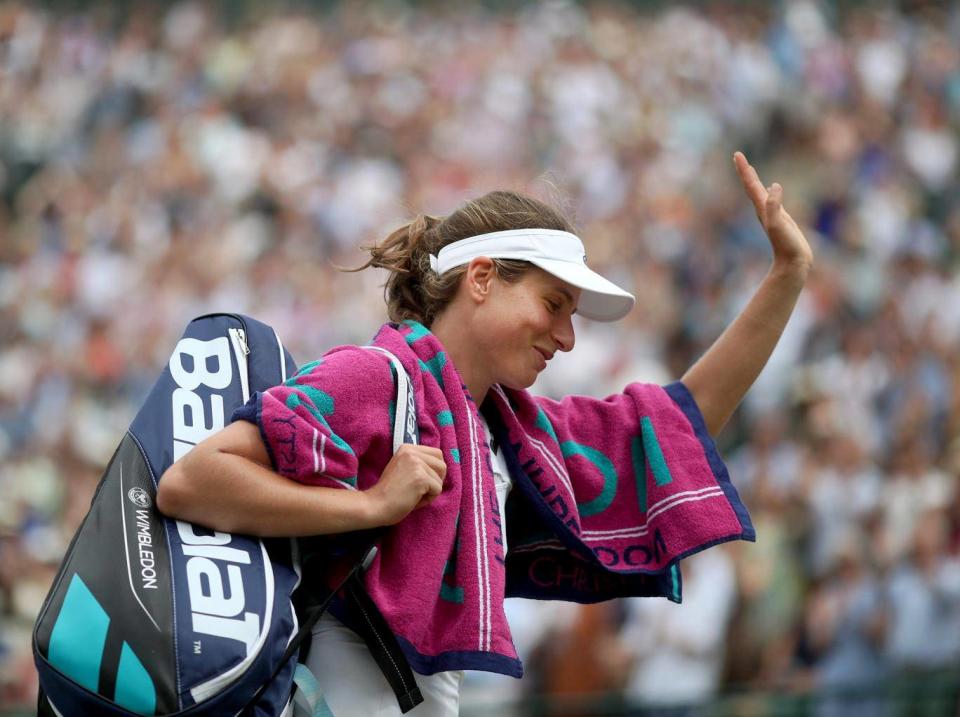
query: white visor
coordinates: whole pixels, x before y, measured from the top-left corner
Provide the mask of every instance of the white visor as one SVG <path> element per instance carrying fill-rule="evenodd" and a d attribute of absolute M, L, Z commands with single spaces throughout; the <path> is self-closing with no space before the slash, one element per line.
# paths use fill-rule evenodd
<path fill-rule="evenodd" d="M 444 246 L 436 256 L 431 255 L 431 267 L 439 275 L 459 266 L 469 263 L 473 258 L 481 256 L 492 258 L 528 261 L 561 280 L 582 290 L 576 313 L 591 319 L 601 321 L 615 321 L 626 315 L 636 302 L 632 295 L 590 269 L 586 264 L 586 256 L 581 240 L 573 234 L 562 231 L 542 229 L 521 229 L 489 233 L 468 238 Z"/>

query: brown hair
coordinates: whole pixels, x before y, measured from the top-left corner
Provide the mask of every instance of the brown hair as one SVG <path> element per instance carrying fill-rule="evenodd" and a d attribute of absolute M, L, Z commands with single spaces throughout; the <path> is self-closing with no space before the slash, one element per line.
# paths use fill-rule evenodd
<path fill-rule="evenodd" d="M 349 271 L 359 271 L 371 266 L 388 269 L 390 273 L 384 288 L 389 317 L 391 321 L 415 320 L 429 327 L 437 316 L 454 297 L 461 278 L 466 272 L 466 265 L 454 268 L 439 277 L 430 267 L 430 254 L 437 255 L 442 247 L 460 240 L 487 233 L 517 229 L 549 229 L 573 232 L 573 223 L 563 212 L 534 198 L 512 191 L 494 191 L 467 202 L 445 217 L 419 215 L 410 223 L 394 231 L 378 244 L 362 248 L 372 256 L 365 264 Z M 528 262 L 496 259 L 494 263 L 500 280 L 512 283 L 519 280 L 531 266 Z"/>

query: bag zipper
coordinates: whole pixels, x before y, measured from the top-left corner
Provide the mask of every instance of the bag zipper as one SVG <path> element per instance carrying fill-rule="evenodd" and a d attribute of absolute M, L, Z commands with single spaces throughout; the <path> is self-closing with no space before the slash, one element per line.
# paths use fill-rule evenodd
<path fill-rule="evenodd" d="M 246 332 L 244 328 L 228 328 L 228 334 L 238 366 L 244 404 L 248 401 L 250 397 L 249 381 L 247 356 L 251 353 L 246 338 Z"/>

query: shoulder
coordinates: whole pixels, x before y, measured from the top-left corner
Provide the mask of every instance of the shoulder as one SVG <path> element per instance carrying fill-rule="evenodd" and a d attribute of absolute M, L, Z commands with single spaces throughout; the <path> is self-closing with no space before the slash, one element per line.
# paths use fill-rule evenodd
<path fill-rule="evenodd" d="M 383 385 L 392 389 L 393 373 L 389 358 L 381 352 L 354 345 L 346 345 L 333 348 L 320 358 L 303 365 L 287 383 L 291 385 L 332 384 L 356 388 L 367 385 Z"/>
<path fill-rule="evenodd" d="M 397 389 L 389 358 L 380 352 L 358 346 L 346 345 L 332 349 L 318 359 L 302 366 L 299 371 L 284 384 L 281 393 L 296 393 L 294 399 L 287 395 L 283 397 L 288 403 L 309 402 L 334 426 L 339 425 L 345 430 L 358 421 L 374 431 L 391 409 Z"/>
<path fill-rule="evenodd" d="M 304 364 L 299 371 L 281 386 L 271 390 L 272 395 L 314 427 L 333 434 L 358 455 L 366 451 L 371 441 L 391 434 L 393 406 L 396 389 L 390 362 L 387 356 L 369 349 L 350 345 L 333 348 L 319 359 Z"/>

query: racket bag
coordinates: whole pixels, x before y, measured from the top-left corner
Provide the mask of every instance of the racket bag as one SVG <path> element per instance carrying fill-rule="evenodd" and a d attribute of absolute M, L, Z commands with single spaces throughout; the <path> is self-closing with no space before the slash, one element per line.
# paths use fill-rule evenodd
<path fill-rule="evenodd" d="M 298 627 L 291 597 L 299 581 L 295 540 L 265 539 L 219 532 L 162 516 L 155 507 L 157 482 L 167 468 L 202 440 L 222 428 L 231 415 L 254 392 L 280 384 L 295 371 L 295 363 L 272 328 L 247 316 L 211 313 L 190 322 L 159 377 L 113 455 L 92 499 L 90 510 L 72 540 L 34 627 L 33 646 L 41 687 L 41 709 L 62 715 L 234 715 L 273 673 Z M 254 714 L 275 716 L 288 711 L 295 660 L 290 660 L 259 698 Z"/>

